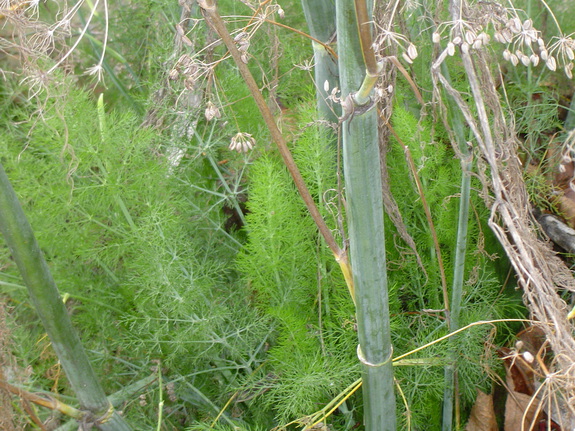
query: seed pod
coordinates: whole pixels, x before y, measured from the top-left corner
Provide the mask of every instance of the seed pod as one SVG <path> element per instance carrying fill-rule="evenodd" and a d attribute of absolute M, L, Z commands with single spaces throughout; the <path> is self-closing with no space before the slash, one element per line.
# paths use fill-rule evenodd
<path fill-rule="evenodd" d="M 402 53 L 402 57 L 408 64 L 412 64 L 413 62 L 413 60 L 404 52 Z"/>
<path fill-rule="evenodd" d="M 523 54 L 520 58 L 521 61 L 524 66 L 529 66 L 530 62 L 530 57 L 526 55 Z"/>
<path fill-rule="evenodd" d="M 546 65 L 550 71 L 555 71 L 557 66 L 555 58 L 553 56 L 549 56 L 546 61 Z"/>
<path fill-rule="evenodd" d="M 412 43 L 410 43 L 407 49 L 407 53 L 409 57 L 413 60 L 417 58 L 418 54 L 417 50 L 414 44 Z"/>
<path fill-rule="evenodd" d="M 513 65 L 513 66 L 517 66 L 519 62 L 519 58 L 514 54 L 510 54 L 510 60 Z"/>

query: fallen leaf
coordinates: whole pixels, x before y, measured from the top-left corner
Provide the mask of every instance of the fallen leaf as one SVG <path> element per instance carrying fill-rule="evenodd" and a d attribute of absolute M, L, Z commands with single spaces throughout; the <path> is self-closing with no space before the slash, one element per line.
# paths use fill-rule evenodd
<path fill-rule="evenodd" d="M 538 408 L 540 404 L 538 400 L 532 400 L 531 396 L 513 391 L 508 393 L 505 409 L 505 414 L 504 431 L 531 431 L 535 429 L 542 417 L 542 412 Z"/>
<path fill-rule="evenodd" d="M 466 431 L 498 431 L 498 428 L 495 415 L 493 403 L 493 398 L 491 394 L 486 394 L 478 390 L 476 400 L 472 408 L 469 420 L 466 427 Z"/>

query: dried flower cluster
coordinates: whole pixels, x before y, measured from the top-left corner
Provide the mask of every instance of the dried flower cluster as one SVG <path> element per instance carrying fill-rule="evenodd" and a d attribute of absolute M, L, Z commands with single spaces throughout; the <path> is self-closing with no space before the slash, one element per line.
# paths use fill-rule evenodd
<path fill-rule="evenodd" d="M 248 133 L 243 132 L 239 132 L 232 138 L 229 147 L 230 150 L 234 150 L 240 152 L 247 152 L 254 147 L 256 142 L 252 135 Z"/>
<path fill-rule="evenodd" d="M 206 106 L 205 113 L 204 112 L 205 117 L 208 122 L 214 119 L 214 118 L 218 119 L 221 118 L 221 113 L 219 109 L 213 102 L 209 101 L 208 101 Z"/>
<path fill-rule="evenodd" d="M 183 54 L 177 61 L 176 63 L 169 73 L 168 76 L 170 80 L 175 81 L 179 79 L 183 80 L 185 88 L 189 90 L 193 90 L 199 78 L 210 71 L 210 67 L 204 64 L 195 58 L 194 58 L 188 54 Z"/>
<path fill-rule="evenodd" d="M 489 44 L 491 40 L 489 27 L 492 27 L 493 37 L 495 41 L 504 45 L 503 58 L 514 66 L 521 64 L 525 66 L 538 66 L 542 61 L 549 70 L 554 71 L 560 66 L 568 77 L 572 78 L 575 43 L 570 35 L 551 38 L 552 43 L 548 46 L 543 39 L 540 31 L 535 28 L 531 18 L 520 20 L 517 9 L 506 9 L 500 6 L 490 8 L 479 12 L 481 15 L 469 20 L 461 19 L 440 24 L 433 34 L 433 43 L 440 44 L 445 34 L 448 41 L 445 50 L 446 55 L 453 56 L 457 45 L 465 54 L 473 49 L 478 50 Z"/>
<path fill-rule="evenodd" d="M 374 52 L 384 52 L 389 46 L 393 46 L 401 50 L 402 57 L 408 64 L 412 64 L 417 57 L 418 53 L 416 46 L 411 42 L 402 34 L 391 31 L 388 29 L 379 27 L 378 30 L 378 34 L 373 44 Z"/>
<path fill-rule="evenodd" d="M 107 47 L 108 35 L 108 0 L 96 0 L 89 5 L 84 24 L 82 28 L 74 27 L 74 23 L 78 21 L 76 17 L 85 2 L 81 0 L 69 5 L 64 2 L 64 6 L 57 13 L 55 22 L 47 22 L 40 19 L 39 14 L 39 0 L 0 0 L 0 25 L 10 30 L 5 34 L 11 34 L 11 39 L 0 37 L 0 52 L 4 52 L 11 57 L 20 57 L 21 70 L 25 76 L 24 81 L 30 88 L 31 97 L 36 96 L 46 85 L 56 69 L 67 67 L 67 62 L 86 34 L 93 21 L 94 17 L 100 14 L 104 17 L 104 33 L 102 39 L 102 47 L 99 61 L 93 66 L 86 69 L 85 74 L 94 76 L 100 81 L 103 77 L 103 61 Z M 45 63 L 54 63 L 49 69 L 44 68 Z M 73 41 L 70 46 L 69 40 Z"/>
<path fill-rule="evenodd" d="M 241 54 L 241 58 L 243 62 L 247 64 L 249 59 L 247 51 L 250 45 L 250 38 L 248 33 L 243 31 L 235 35 L 234 40 L 236 43 Z"/>
<path fill-rule="evenodd" d="M 561 157 L 559 164 L 558 169 L 561 174 L 566 175 L 570 172 L 573 172 L 572 167 L 575 160 L 575 130 L 571 130 L 567 136 L 562 146 Z M 568 178 L 568 185 L 571 190 L 575 191 L 575 176 L 570 177 L 572 178 Z"/>

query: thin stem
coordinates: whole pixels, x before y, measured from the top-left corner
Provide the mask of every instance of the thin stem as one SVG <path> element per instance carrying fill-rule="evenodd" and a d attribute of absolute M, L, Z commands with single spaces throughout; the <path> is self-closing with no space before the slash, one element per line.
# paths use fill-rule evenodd
<path fill-rule="evenodd" d="M 442 290 L 446 319 L 449 326 L 450 318 L 450 312 L 448 291 L 446 274 L 441 251 L 431 212 L 424 193 L 423 186 L 420 179 L 409 148 L 401 139 L 391 125 L 384 116 L 380 116 L 390 131 L 398 142 L 403 148 L 405 157 L 415 181 L 416 185 L 424 210 L 427 219 L 438 261 L 442 286 Z"/>
<path fill-rule="evenodd" d="M 69 57 L 79 44 L 83 38 L 87 31 L 92 19 L 94 16 L 98 5 L 100 0 L 96 0 L 96 2 L 92 9 L 90 14 L 85 25 L 80 34 L 75 42 L 65 55 L 61 58 L 60 58 L 58 62 L 47 71 L 46 74 L 50 74 L 61 64 Z"/>
<path fill-rule="evenodd" d="M 0 388 L 17 396 L 21 399 L 58 412 L 72 418 L 79 420 L 90 413 L 75 408 L 69 405 L 64 403 L 53 397 L 43 396 L 30 392 L 12 385 L 0 379 Z"/>
<path fill-rule="evenodd" d="M 270 24 L 283 28 L 287 29 L 306 38 L 307 38 L 323 47 L 333 58 L 337 60 L 338 56 L 336 52 L 328 45 L 330 44 L 325 43 L 314 37 L 306 33 L 294 28 L 278 22 L 271 20 L 265 19 L 264 21 Z"/>

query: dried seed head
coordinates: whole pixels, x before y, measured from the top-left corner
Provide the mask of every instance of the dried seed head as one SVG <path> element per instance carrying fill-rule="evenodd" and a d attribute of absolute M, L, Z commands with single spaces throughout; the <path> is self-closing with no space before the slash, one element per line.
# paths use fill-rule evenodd
<path fill-rule="evenodd" d="M 179 76 L 179 73 L 177 69 L 175 68 L 171 70 L 170 71 L 168 77 L 171 80 L 177 80 Z"/>
<path fill-rule="evenodd" d="M 522 54 L 519 58 L 524 66 L 529 66 L 530 62 L 530 57 L 524 54 Z"/>
<path fill-rule="evenodd" d="M 507 43 L 507 42 L 504 36 L 503 36 L 501 32 L 498 31 L 494 33 L 494 37 L 496 41 L 503 44 Z"/>
<path fill-rule="evenodd" d="M 529 363 L 533 363 L 534 359 L 534 356 L 528 351 L 526 351 L 522 353 L 522 355 L 525 361 Z"/>
<path fill-rule="evenodd" d="M 413 62 L 413 60 L 404 52 L 402 53 L 402 57 L 408 64 L 412 64 Z"/>
<path fill-rule="evenodd" d="M 519 59 L 516 54 L 512 54 L 511 52 L 510 56 L 510 60 L 513 65 L 513 66 L 517 66 L 519 62 Z"/>
<path fill-rule="evenodd" d="M 285 17 L 285 11 L 280 7 L 279 6 L 277 12 L 280 19 L 284 19 Z"/>
<path fill-rule="evenodd" d="M 407 54 L 409 57 L 409 58 L 413 60 L 417 58 L 418 54 L 416 47 L 413 43 L 410 43 L 407 49 Z"/>
<path fill-rule="evenodd" d="M 533 21 L 530 19 L 528 19 L 524 21 L 522 25 L 523 30 L 527 31 L 533 29 Z"/>
<path fill-rule="evenodd" d="M 234 38 L 234 40 L 236 43 L 240 43 L 243 40 L 248 38 L 248 34 L 249 33 L 241 31 L 243 32 L 239 32 Z"/>
<path fill-rule="evenodd" d="M 434 32 L 432 36 L 432 39 L 433 43 L 437 44 L 440 43 L 441 37 L 439 33 L 435 32 Z"/>
<path fill-rule="evenodd" d="M 220 117 L 221 119 L 221 114 L 217 106 L 216 106 L 210 101 L 208 101 L 207 104 L 205 112 L 205 117 L 208 122 L 215 118 L 219 119 Z"/>
<path fill-rule="evenodd" d="M 232 138 L 229 147 L 230 150 L 241 152 L 246 152 L 254 148 L 256 142 L 250 133 L 239 132 Z"/>
<path fill-rule="evenodd" d="M 474 41 L 473 46 L 472 44 L 473 49 L 478 50 L 482 47 L 483 43 L 481 39 L 478 39 Z"/>
<path fill-rule="evenodd" d="M 323 88 L 326 93 L 329 91 L 329 81 L 326 79 L 324 82 Z"/>
<path fill-rule="evenodd" d="M 190 90 L 194 90 L 194 88 L 196 81 L 194 78 L 195 77 L 187 77 L 184 81 L 184 85 L 186 89 Z"/>
<path fill-rule="evenodd" d="M 462 38 L 459 36 L 458 36 L 454 38 L 452 42 L 456 45 L 460 45 L 462 41 Z"/>
<path fill-rule="evenodd" d="M 455 53 L 455 44 L 451 42 L 450 41 L 447 45 L 447 52 L 449 56 L 453 56 Z"/>
<path fill-rule="evenodd" d="M 547 50 L 543 49 L 542 51 L 541 49 L 540 56 L 543 61 L 547 61 L 549 56 L 548 57 L 548 53 Z"/>
<path fill-rule="evenodd" d="M 533 66 L 537 66 L 539 63 L 539 56 L 535 55 L 537 54 L 532 54 L 530 57 L 530 61 Z"/>
<path fill-rule="evenodd" d="M 546 66 L 547 66 L 549 70 L 554 71 L 556 70 L 557 66 L 555 58 L 553 56 L 549 56 L 546 61 Z"/>
<path fill-rule="evenodd" d="M 470 47 L 468 43 L 467 42 L 463 42 L 461 45 L 461 49 L 464 54 L 468 54 L 469 52 L 469 47 Z"/>
<path fill-rule="evenodd" d="M 511 19 L 510 19 L 508 23 L 507 24 L 508 27 L 511 31 L 512 32 L 516 34 L 520 33 L 522 30 L 522 24 L 519 18 L 515 17 Z"/>
<path fill-rule="evenodd" d="M 511 54 L 509 50 L 507 49 L 506 48 L 503 52 L 503 57 L 506 61 L 510 61 L 511 57 Z"/>
<path fill-rule="evenodd" d="M 465 32 L 464 37 L 467 44 L 472 45 L 475 40 L 475 33 L 469 30 Z"/>
<path fill-rule="evenodd" d="M 574 64 L 572 63 L 568 63 L 568 64 L 564 66 L 564 71 L 566 75 L 569 79 L 571 79 L 573 78 L 573 74 L 572 72 Z"/>

